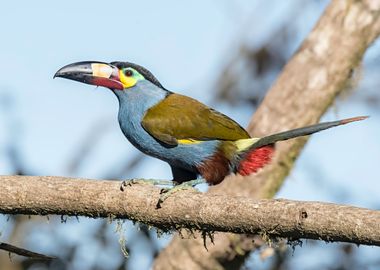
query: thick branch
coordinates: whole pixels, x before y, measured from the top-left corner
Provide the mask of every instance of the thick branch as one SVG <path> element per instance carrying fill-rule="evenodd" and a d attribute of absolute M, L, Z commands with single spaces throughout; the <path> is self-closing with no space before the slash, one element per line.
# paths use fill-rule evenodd
<path fill-rule="evenodd" d="M 286 66 L 270 90 L 252 119 L 248 129 L 252 135 L 259 136 L 316 123 L 333 102 L 335 97 L 343 90 L 349 81 L 353 70 L 358 66 L 366 50 L 378 36 L 380 32 L 380 0 L 333 0 L 324 13 L 313 30 Z M 184 242 L 179 237 L 175 237 L 170 245 L 164 249 L 156 259 L 153 269 L 176 269 L 179 263 L 186 265 L 187 269 L 238 269 L 253 248 L 251 239 L 237 235 L 217 234 L 215 238 L 215 244 L 207 252 L 203 249 L 201 240 L 196 240 Z M 236 177 L 227 179 L 221 184 L 211 191 L 219 193 L 260 198 L 271 198 L 281 186 L 306 141 L 305 137 L 278 144 L 273 162 L 258 174 L 248 178 Z"/>
<path fill-rule="evenodd" d="M 120 182 L 72 179 L 60 177 L 20 176 L 0 176 L 0 212 L 6 214 L 40 214 L 44 215 L 51 214 L 76 216 L 125 218 L 155 226 L 166 231 L 182 228 L 250 234 L 262 234 L 277 237 L 316 239 L 328 241 L 341 241 L 359 244 L 374 245 L 380 246 L 380 212 L 361 208 L 317 202 L 300 202 L 288 200 L 263 200 L 257 201 L 249 198 L 210 194 L 205 194 L 193 191 L 183 191 L 176 193 L 166 201 L 161 209 L 156 209 L 156 204 L 159 197 L 159 189 L 153 186 L 145 184 L 137 184 L 127 187 L 124 191 L 120 191 Z"/>

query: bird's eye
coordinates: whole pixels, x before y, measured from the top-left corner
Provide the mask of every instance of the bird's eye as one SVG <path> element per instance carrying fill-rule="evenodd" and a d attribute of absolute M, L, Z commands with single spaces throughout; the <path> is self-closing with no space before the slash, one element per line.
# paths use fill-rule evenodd
<path fill-rule="evenodd" d="M 133 75 L 133 71 L 129 69 L 126 69 L 128 70 L 124 70 L 126 71 L 124 72 L 127 77 L 131 77 Z"/>

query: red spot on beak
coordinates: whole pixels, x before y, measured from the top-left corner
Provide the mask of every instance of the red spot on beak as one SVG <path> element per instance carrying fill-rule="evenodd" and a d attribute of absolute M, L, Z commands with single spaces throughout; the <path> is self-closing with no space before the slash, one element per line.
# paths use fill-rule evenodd
<path fill-rule="evenodd" d="M 92 84 L 97 86 L 101 86 L 109 88 L 118 90 L 122 90 L 124 89 L 123 85 L 120 81 L 113 79 L 104 78 L 100 77 L 93 77 L 91 83 Z"/>

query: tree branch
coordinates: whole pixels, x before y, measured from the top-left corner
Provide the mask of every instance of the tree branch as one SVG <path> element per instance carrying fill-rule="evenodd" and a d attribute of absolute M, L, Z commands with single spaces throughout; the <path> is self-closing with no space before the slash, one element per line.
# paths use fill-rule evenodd
<path fill-rule="evenodd" d="M 366 50 L 378 36 L 380 32 L 380 0 L 333 0 L 324 13 L 312 31 L 286 66 L 270 90 L 251 120 L 248 130 L 255 136 L 267 135 L 272 133 L 316 123 L 334 101 L 335 97 L 344 90 L 350 79 L 352 72 L 359 64 Z M 201 239 L 183 242 L 178 236 L 163 250 L 155 260 L 153 268 L 157 270 L 163 269 L 167 270 L 178 269 L 178 264 L 186 265 L 187 269 L 238 269 L 254 247 L 250 238 L 239 235 L 225 234 L 215 234 L 215 246 L 211 246 L 207 252 L 203 248 Z M 218 193 L 259 198 L 269 198 L 273 197 L 282 184 L 307 140 L 307 138 L 299 138 L 294 140 L 278 143 L 273 162 L 258 174 L 248 177 L 230 177 L 209 191 Z"/>
<path fill-rule="evenodd" d="M 135 184 L 120 191 L 120 182 L 77 179 L 58 177 L 24 176 L 0 176 L 0 213 L 8 214 L 46 215 L 50 214 L 61 215 L 129 219 L 154 226 L 165 231 L 175 230 L 185 228 L 195 230 L 230 232 L 245 234 L 262 234 L 272 237 L 284 237 L 292 239 L 298 239 L 302 238 L 329 241 L 340 241 L 360 244 L 380 246 L 380 212 L 361 208 L 318 202 L 305 202 L 286 200 L 255 200 L 243 197 L 232 197 L 223 195 L 199 193 L 193 190 L 183 191 L 174 194 L 166 200 L 161 209 L 156 209 L 156 204 L 159 197 L 159 188 L 145 184 Z"/>

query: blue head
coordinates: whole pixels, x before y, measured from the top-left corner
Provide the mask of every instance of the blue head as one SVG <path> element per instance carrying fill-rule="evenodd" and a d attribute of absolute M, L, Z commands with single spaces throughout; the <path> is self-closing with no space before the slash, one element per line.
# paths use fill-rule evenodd
<path fill-rule="evenodd" d="M 103 86 L 112 90 L 118 98 L 120 105 L 120 111 L 125 111 L 128 106 L 129 117 L 134 117 L 134 113 L 140 114 L 167 96 L 170 92 L 166 90 L 154 76 L 152 73 L 143 67 L 133 63 L 127 62 L 113 62 L 109 63 L 90 61 L 85 61 L 71 64 L 64 67 L 57 71 L 54 77 L 61 77 L 97 86 Z M 119 114 L 120 121 L 120 112 Z"/>
<path fill-rule="evenodd" d="M 128 95 L 139 90 L 144 90 L 147 86 L 151 91 L 145 92 L 150 96 L 167 94 L 168 92 L 153 75 L 152 73 L 143 67 L 133 63 L 127 62 L 111 62 L 110 64 L 102 62 L 92 61 L 85 61 L 83 62 L 79 62 L 67 65 L 57 71 L 54 77 L 61 77 L 93 85 L 106 87 L 112 90 L 116 94 L 120 101 L 123 100 L 124 95 Z"/>
<path fill-rule="evenodd" d="M 139 111 L 144 111 L 154 105 L 167 96 L 170 92 L 165 89 L 150 71 L 136 64 L 125 62 L 113 62 L 110 64 L 118 69 L 119 80 L 121 83 L 123 89 L 111 89 L 115 94 L 119 101 L 121 109 L 125 109 L 124 106 L 130 106 Z"/>

